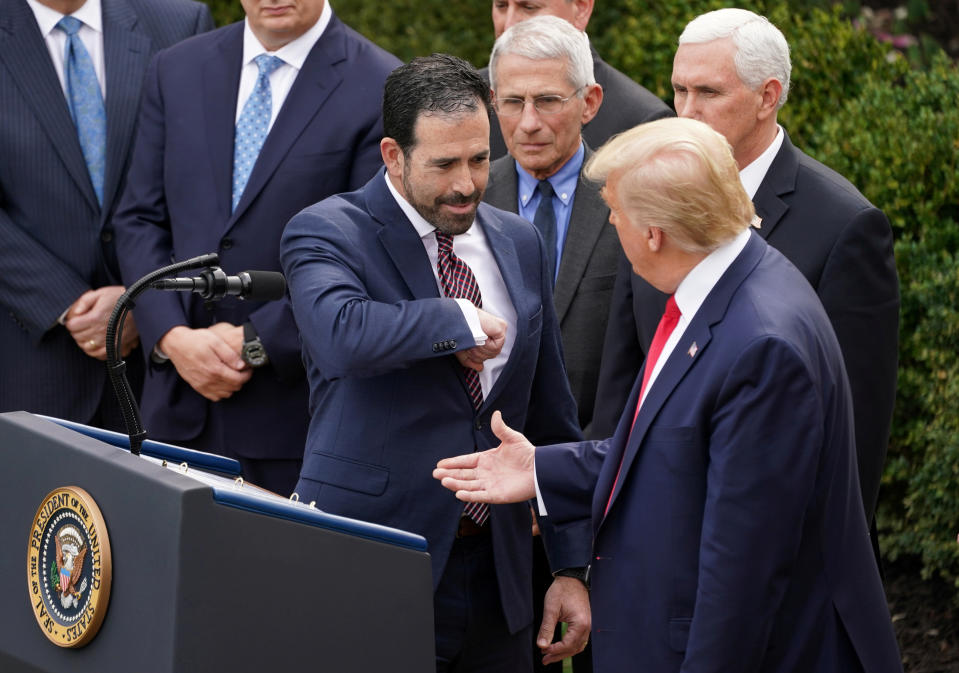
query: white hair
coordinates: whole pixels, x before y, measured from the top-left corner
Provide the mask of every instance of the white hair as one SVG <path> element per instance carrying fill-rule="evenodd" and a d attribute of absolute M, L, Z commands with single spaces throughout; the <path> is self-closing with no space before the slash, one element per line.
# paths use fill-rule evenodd
<path fill-rule="evenodd" d="M 507 54 L 524 57 L 532 60 L 565 59 L 567 63 L 567 76 L 570 84 L 577 89 L 594 84 L 593 60 L 588 37 L 565 20 L 549 15 L 539 15 L 515 24 L 507 30 L 496 40 L 490 58 L 489 68 L 491 87 L 496 90 L 496 71 L 499 58 Z"/>
<path fill-rule="evenodd" d="M 755 90 L 767 79 L 774 78 L 783 85 L 777 108 L 781 108 L 787 99 L 790 83 L 791 66 L 789 46 L 781 31 L 766 18 L 744 9 L 726 8 L 702 14 L 688 23 L 679 38 L 679 44 L 701 44 L 720 39 L 731 38 L 736 48 L 734 62 L 739 79 L 749 88 Z"/>

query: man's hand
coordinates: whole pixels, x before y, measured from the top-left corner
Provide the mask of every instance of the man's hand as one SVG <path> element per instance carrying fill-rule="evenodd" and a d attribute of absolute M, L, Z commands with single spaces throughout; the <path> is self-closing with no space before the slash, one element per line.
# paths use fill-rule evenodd
<path fill-rule="evenodd" d="M 445 459 L 440 461 L 433 473 L 434 478 L 440 479 L 443 486 L 455 492 L 457 499 L 469 502 L 484 502 L 494 504 L 511 503 L 525 501 L 535 496 L 533 465 L 535 447 L 520 433 L 510 428 L 504 423 L 500 411 L 494 411 L 491 421 L 491 428 L 501 443 L 498 447 L 485 451 Z"/>
<path fill-rule="evenodd" d="M 158 342 L 159 349 L 170 359 L 180 376 L 196 391 L 211 401 L 217 401 L 227 398 L 240 389 L 252 377 L 252 371 L 241 358 L 239 352 L 227 339 L 232 340 L 232 332 L 223 327 L 216 326 L 205 329 L 193 329 L 183 326 L 177 326 L 168 331 Z"/>
<path fill-rule="evenodd" d="M 487 336 L 485 344 L 454 353 L 462 366 L 472 369 L 478 372 L 483 370 L 484 362 L 499 355 L 505 343 L 507 322 L 481 309 L 477 309 L 481 328 Z"/>
<path fill-rule="evenodd" d="M 222 338 L 232 350 L 238 354 L 241 353 L 244 341 L 244 334 L 243 327 L 226 322 L 219 322 L 207 328 Z"/>
<path fill-rule="evenodd" d="M 547 665 L 579 653 L 585 648 L 589 638 L 591 623 L 591 615 L 588 592 L 583 582 L 578 579 L 569 577 L 556 577 L 547 592 L 544 603 L 543 621 L 537 637 L 537 645 L 544 655 L 543 664 Z M 558 622 L 566 622 L 567 630 L 562 640 L 552 643 L 555 628 Z"/>
<path fill-rule="evenodd" d="M 81 350 L 91 357 L 101 360 L 106 360 L 106 326 L 118 300 L 125 290 L 124 286 L 106 286 L 85 292 L 71 305 L 66 314 L 65 326 Z M 128 313 L 123 326 L 122 341 L 120 345 L 120 356 L 125 357 L 136 347 L 139 337 L 132 313 Z"/>

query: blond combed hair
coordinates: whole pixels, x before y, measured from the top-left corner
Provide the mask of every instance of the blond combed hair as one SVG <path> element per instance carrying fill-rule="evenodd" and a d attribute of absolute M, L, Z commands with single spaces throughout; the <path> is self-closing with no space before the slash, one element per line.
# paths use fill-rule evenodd
<path fill-rule="evenodd" d="M 639 125 L 612 138 L 594 154 L 584 169 L 585 176 L 592 181 L 601 183 L 616 182 L 616 195 L 630 222 L 658 227 L 683 250 L 693 253 L 709 253 L 731 240 L 749 225 L 755 215 L 754 206 L 742 187 L 736 162 L 726 139 L 703 122 L 681 118 L 668 118 Z"/>

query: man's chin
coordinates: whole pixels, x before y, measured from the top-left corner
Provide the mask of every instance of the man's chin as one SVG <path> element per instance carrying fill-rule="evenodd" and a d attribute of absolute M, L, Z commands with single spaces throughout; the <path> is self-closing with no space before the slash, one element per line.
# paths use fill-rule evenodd
<path fill-rule="evenodd" d="M 462 234 L 469 230 L 475 218 L 475 210 L 468 215 L 447 215 L 438 217 L 436 221 L 431 223 L 440 231 L 453 236 Z"/>

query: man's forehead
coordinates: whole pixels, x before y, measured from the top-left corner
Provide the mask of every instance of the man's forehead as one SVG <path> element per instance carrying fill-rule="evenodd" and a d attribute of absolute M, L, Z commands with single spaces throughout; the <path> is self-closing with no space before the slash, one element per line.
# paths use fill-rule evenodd
<path fill-rule="evenodd" d="M 555 93 L 555 89 L 565 86 L 569 83 L 569 60 L 565 58 L 533 59 L 512 54 L 504 54 L 498 61 L 496 67 L 496 81 L 498 92 L 501 96 L 508 89 L 526 88 L 532 85 L 544 91 L 532 91 L 533 96 L 539 93 Z"/>
<path fill-rule="evenodd" d="M 699 43 L 685 44 L 679 46 L 674 57 L 672 77 L 692 75 L 702 79 L 724 79 L 731 73 L 735 75 L 735 46 L 730 38 L 723 38 L 706 43 Z"/>

